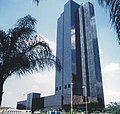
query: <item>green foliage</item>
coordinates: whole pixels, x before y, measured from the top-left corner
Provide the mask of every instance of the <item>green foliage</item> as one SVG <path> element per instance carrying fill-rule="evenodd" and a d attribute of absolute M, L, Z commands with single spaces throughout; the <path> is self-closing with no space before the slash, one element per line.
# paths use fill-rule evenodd
<path fill-rule="evenodd" d="M 91 114 L 120 114 L 120 104 L 119 104 L 115 102 L 111 102 L 110 105 L 109 103 L 105 109 L 102 110 L 104 111 L 95 111 Z"/>
<path fill-rule="evenodd" d="M 105 112 L 109 112 L 111 114 L 120 114 L 120 104 L 119 104 L 115 102 L 110 102 L 112 103 L 108 104 L 106 110 L 105 108 Z"/>
<path fill-rule="evenodd" d="M 95 111 L 91 114 L 101 114 L 101 112 L 99 111 Z M 104 114 L 103 112 L 102 114 Z"/>

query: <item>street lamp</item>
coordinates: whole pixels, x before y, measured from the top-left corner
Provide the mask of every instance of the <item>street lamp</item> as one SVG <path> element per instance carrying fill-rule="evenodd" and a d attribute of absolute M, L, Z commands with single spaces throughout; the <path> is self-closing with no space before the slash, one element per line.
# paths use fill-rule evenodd
<path fill-rule="evenodd" d="M 73 83 L 71 81 L 71 114 L 73 113 Z"/>
<path fill-rule="evenodd" d="M 85 93 L 85 97 L 86 109 L 86 114 L 88 114 L 87 103 L 87 90 L 86 86 L 82 86 L 83 90 L 84 88 Z"/>

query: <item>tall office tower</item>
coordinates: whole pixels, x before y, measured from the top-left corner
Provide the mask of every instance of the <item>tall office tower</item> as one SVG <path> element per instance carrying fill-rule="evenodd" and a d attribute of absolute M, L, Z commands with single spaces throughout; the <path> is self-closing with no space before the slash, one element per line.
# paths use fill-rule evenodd
<path fill-rule="evenodd" d="M 101 103 L 104 107 L 104 100 L 103 89 L 101 71 L 99 55 L 99 51 L 98 44 L 96 29 L 95 18 L 94 9 L 93 5 L 89 2 L 84 5 L 80 5 L 71 0 L 70 0 L 65 4 L 64 9 L 64 11 L 60 16 L 58 19 L 57 28 L 57 50 L 56 54 L 59 59 L 61 63 L 62 67 L 61 71 L 56 71 L 56 75 L 55 94 L 58 95 L 70 95 L 71 93 L 71 81 L 73 84 L 73 95 L 84 96 L 97 98 Z"/>

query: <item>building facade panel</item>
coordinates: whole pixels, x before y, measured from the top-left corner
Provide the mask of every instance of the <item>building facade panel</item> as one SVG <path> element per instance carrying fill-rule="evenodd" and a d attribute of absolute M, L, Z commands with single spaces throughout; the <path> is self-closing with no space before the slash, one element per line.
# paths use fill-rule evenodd
<path fill-rule="evenodd" d="M 41 98 L 40 97 L 40 93 L 29 93 L 28 95 L 27 93 L 27 97 L 26 108 L 28 110 L 32 110 L 33 103 L 33 99 Z"/>
<path fill-rule="evenodd" d="M 44 98 L 44 107 L 47 108 L 52 108 L 56 109 L 61 108 L 61 95 L 51 95 L 53 96 L 48 96 Z"/>
<path fill-rule="evenodd" d="M 94 55 L 93 50 L 94 52 L 93 45 L 93 38 L 94 38 L 92 29 L 90 28 L 92 27 L 90 23 L 91 23 L 91 18 L 94 17 L 94 15 L 91 17 L 89 7 L 90 3 L 88 1 L 88 3 L 84 5 L 84 14 L 85 22 L 86 36 L 87 49 L 87 53 L 88 65 L 88 70 L 89 84 L 89 91 L 90 89 L 89 93 L 90 91 L 89 95 L 93 97 L 97 96 L 96 89 L 96 85 L 95 87 L 96 83 L 95 70 Z"/>
<path fill-rule="evenodd" d="M 62 87 L 63 83 L 63 69 L 64 71 L 63 67 L 64 59 L 63 60 L 64 54 L 63 50 L 64 46 L 63 41 L 64 41 L 63 32 L 64 34 L 63 29 L 64 31 L 63 26 L 63 21 L 64 23 L 63 19 L 64 21 L 63 17 L 64 19 L 64 14 L 61 14 L 61 15 L 58 20 L 57 25 L 57 39 L 58 37 L 57 43 L 57 47 L 60 47 L 56 49 L 56 54 L 60 62 L 62 67 L 61 71 L 56 70 L 56 77 L 55 92 L 57 94 L 62 94 L 62 89 L 59 88 Z"/>
<path fill-rule="evenodd" d="M 64 53 L 64 57 L 63 60 L 64 58 L 64 63 L 63 67 L 64 69 L 63 73 L 64 79 L 63 77 L 64 83 L 64 85 L 67 85 L 71 83 L 72 77 L 72 61 L 71 63 L 72 59 L 71 46 L 71 2 L 69 1 L 66 5 L 65 3 L 64 10 L 64 51 L 63 49 Z M 66 88 L 65 90 L 64 88 L 64 94 L 69 94 L 70 92 L 70 88 Z"/>
<path fill-rule="evenodd" d="M 62 63 L 63 67 L 62 80 L 61 84 L 62 88 L 62 95 L 65 94 L 71 94 L 71 89 L 70 85 L 72 81 L 73 83 L 73 94 L 86 96 L 85 95 L 85 91 L 84 86 L 86 87 L 87 91 L 87 96 L 91 97 L 95 97 L 102 98 L 103 100 L 103 105 L 104 103 L 103 89 L 102 82 L 101 70 L 100 66 L 99 53 L 97 37 L 95 19 L 94 6 L 89 2 L 84 5 L 80 5 L 76 3 L 71 0 L 69 0 L 65 5 L 63 14 L 64 14 L 62 22 L 63 26 L 63 49 L 62 58 L 64 62 Z M 61 31 L 59 27 L 59 24 L 57 29 Z M 59 40 L 61 36 L 60 36 L 56 38 Z M 67 85 L 69 85 L 69 88 L 67 88 Z M 58 77 L 56 74 L 56 78 Z M 59 34 L 59 31 L 58 32 L 57 34 Z M 59 54 L 56 55 L 59 56 Z"/>

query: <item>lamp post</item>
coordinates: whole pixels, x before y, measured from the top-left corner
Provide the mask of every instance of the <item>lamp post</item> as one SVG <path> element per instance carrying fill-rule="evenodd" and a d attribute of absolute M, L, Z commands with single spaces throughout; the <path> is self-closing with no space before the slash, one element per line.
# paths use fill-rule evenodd
<path fill-rule="evenodd" d="M 71 114 L 73 113 L 73 83 L 71 81 Z"/>
<path fill-rule="evenodd" d="M 85 93 L 85 97 L 86 109 L 86 114 L 88 114 L 88 110 L 87 107 L 88 109 L 87 104 L 87 90 L 86 86 L 82 86 L 83 90 L 84 88 Z"/>

